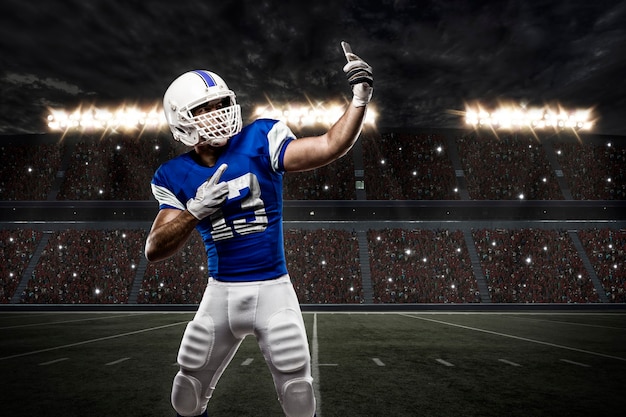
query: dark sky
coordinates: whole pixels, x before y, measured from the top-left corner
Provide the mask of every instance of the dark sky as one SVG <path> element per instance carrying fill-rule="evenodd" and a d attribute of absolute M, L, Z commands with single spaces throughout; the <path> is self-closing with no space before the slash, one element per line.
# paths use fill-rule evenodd
<path fill-rule="evenodd" d="M 375 82 L 374 98 L 381 126 L 461 127 L 463 119 L 451 111 L 465 109 L 465 103 L 479 100 L 489 103 L 512 100 L 534 106 L 558 102 L 567 107 L 594 108 L 599 118 L 597 132 L 626 136 L 626 1 L 591 0 L 471 1 L 426 0 L 420 1 L 398 0 L 234 1 L 134 0 L 3 0 L 0 7 L 0 135 L 44 131 L 47 106 L 70 109 L 82 102 L 104 106 L 126 103 L 158 103 L 171 80 L 187 70 L 203 68 L 219 73 L 236 93 L 247 120 L 254 105 L 266 103 L 268 98 L 276 102 L 339 99 L 351 96 L 342 71 L 344 61 L 339 41 L 350 41 L 354 51 L 374 67 Z"/>

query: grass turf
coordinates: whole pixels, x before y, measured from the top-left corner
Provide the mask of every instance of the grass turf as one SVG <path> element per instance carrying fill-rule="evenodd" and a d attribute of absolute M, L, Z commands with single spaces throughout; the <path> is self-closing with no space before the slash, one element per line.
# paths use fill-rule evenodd
<path fill-rule="evenodd" d="M 318 417 L 383 416 L 620 416 L 625 408 L 623 391 L 626 386 L 626 315 L 622 313 L 409 313 L 308 313 L 304 315 L 310 342 L 317 361 L 314 365 L 319 399 Z M 190 313 L 22 313 L 0 313 L 0 403 L 6 416 L 174 416 L 169 401 L 171 381 L 177 370 L 175 362 L 179 341 Z M 282 416 L 271 378 L 253 337 L 248 337 L 219 383 L 209 407 L 209 415 L 232 416 Z"/>

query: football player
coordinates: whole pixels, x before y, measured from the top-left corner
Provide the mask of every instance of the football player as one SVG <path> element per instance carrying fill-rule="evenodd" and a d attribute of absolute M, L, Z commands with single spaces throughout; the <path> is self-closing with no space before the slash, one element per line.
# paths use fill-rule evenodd
<path fill-rule="evenodd" d="M 197 312 L 184 331 L 177 358 L 180 368 L 173 381 L 170 400 L 178 416 L 206 415 L 208 403 L 220 377 L 247 335 L 255 336 L 272 375 L 279 400 L 286 417 L 312 417 L 316 409 L 311 372 L 309 347 L 299 303 L 288 273 L 284 254 L 282 222 L 282 177 L 285 172 L 311 170 L 333 162 L 348 152 L 359 137 L 373 89 L 372 68 L 351 51 L 348 44 L 342 43 L 348 63 L 343 67 L 354 96 L 342 116 L 321 136 L 297 138 L 285 124 L 277 120 L 259 119 L 243 128 L 240 108 L 233 93 L 219 75 L 207 70 L 189 71 L 176 78 L 166 90 L 163 101 L 164 111 L 174 139 L 191 147 L 190 151 L 172 159 L 159 167 L 152 180 L 152 191 L 159 204 L 159 209 L 146 241 L 145 255 L 150 262 L 163 260 L 175 254 L 187 241 L 195 228 L 202 237 L 208 258 L 208 283 Z"/>

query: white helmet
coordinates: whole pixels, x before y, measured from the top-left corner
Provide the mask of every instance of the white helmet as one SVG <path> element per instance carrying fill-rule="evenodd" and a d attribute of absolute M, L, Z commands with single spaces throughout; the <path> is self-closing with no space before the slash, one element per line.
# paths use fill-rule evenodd
<path fill-rule="evenodd" d="M 230 90 L 222 78 L 213 72 L 202 70 L 194 70 L 182 74 L 172 82 L 164 94 L 163 105 L 166 118 L 172 132 L 174 139 L 192 147 L 206 141 L 213 147 L 224 146 L 230 138 L 240 132 L 242 128 L 241 108 L 236 102 L 234 92 Z M 192 110 L 209 102 L 216 101 L 222 100 L 222 107 L 196 116 L 192 115 Z"/>

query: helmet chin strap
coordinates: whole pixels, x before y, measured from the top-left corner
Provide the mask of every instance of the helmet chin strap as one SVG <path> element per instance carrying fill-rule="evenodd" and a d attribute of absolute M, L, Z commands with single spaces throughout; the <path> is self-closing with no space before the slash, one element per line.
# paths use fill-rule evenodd
<path fill-rule="evenodd" d="M 200 140 L 195 145 L 216 147 L 216 148 L 225 146 L 230 138 L 222 137 L 224 138 L 206 138 L 200 135 Z"/>
<path fill-rule="evenodd" d="M 215 138 L 208 141 L 210 146 L 217 147 L 221 147 L 225 146 L 228 141 L 228 139 L 215 139 Z"/>

